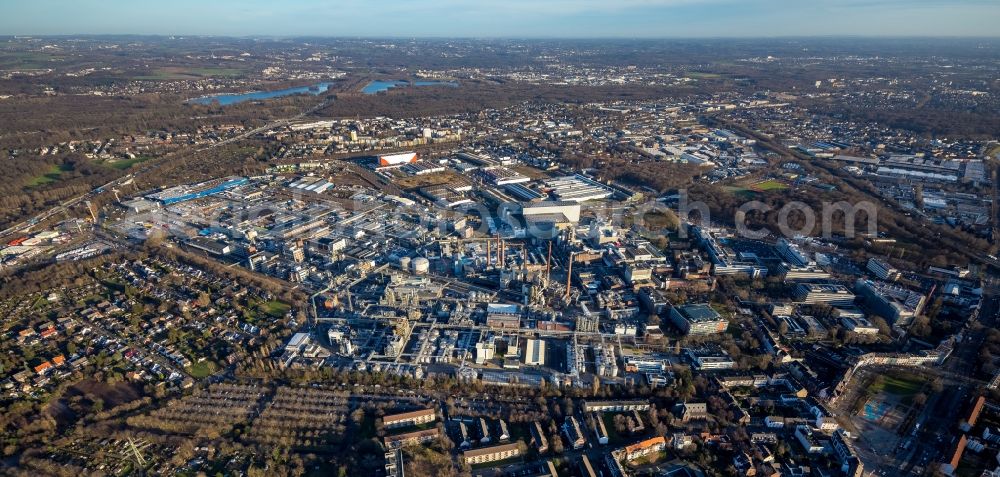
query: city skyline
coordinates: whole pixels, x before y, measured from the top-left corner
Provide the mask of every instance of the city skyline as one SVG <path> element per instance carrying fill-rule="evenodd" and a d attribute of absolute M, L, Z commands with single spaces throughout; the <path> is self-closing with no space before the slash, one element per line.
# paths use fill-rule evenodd
<path fill-rule="evenodd" d="M 28 3 L 10 2 L 0 7 L 0 33 L 12 35 L 139 34 L 169 35 L 379 37 L 601 38 L 686 38 L 827 36 L 906 37 L 915 36 L 996 37 L 995 22 L 1000 16 L 1000 5 L 980 0 L 941 1 L 933 0 L 817 1 L 805 5 L 787 0 L 684 0 L 566 1 L 532 2 L 524 0 L 470 2 L 455 0 L 416 1 L 390 0 L 376 7 L 354 0 L 334 3 L 317 0 L 300 0 L 277 5 L 257 0 L 241 2 L 223 0 L 207 3 L 181 0 L 166 8 L 151 9 L 147 4 L 117 0 L 99 2 L 87 0 L 67 4 L 56 0 L 42 0 Z"/>

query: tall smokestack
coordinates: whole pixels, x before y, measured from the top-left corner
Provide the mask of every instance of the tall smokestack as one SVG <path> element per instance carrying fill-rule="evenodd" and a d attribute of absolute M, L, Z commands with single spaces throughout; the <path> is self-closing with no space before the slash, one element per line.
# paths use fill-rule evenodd
<path fill-rule="evenodd" d="M 500 240 L 500 266 L 505 269 L 506 263 L 505 261 L 506 257 L 506 244 L 505 240 L 501 239 Z"/>
<path fill-rule="evenodd" d="M 550 277 L 551 268 L 552 250 L 552 243 L 551 239 L 548 243 L 548 253 L 546 263 L 546 285 Z"/>
<path fill-rule="evenodd" d="M 487 268 L 489 268 L 491 264 L 491 257 L 492 253 L 491 246 L 492 241 L 491 239 L 487 239 Z"/>
<path fill-rule="evenodd" d="M 569 258 L 569 263 L 568 267 L 566 287 L 565 298 L 568 301 L 570 298 L 571 285 L 572 275 L 572 270 L 574 258 L 574 253 L 570 251 Z"/>

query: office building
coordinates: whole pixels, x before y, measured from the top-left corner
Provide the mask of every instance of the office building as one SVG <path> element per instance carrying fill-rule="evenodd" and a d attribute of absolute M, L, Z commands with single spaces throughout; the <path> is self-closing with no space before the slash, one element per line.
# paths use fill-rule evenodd
<path fill-rule="evenodd" d="M 893 267 L 886 262 L 872 256 L 867 263 L 867 268 L 873 275 L 881 280 L 894 281 L 898 279 L 900 275 L 899 270 Z"/>
<path fill-rule="evenodd" d="M 826 284 L 800 283 L 795 290 L 795 296 L 797 301 L 804 304 L 823 304 L 839 306 L 848 306 L 853 304 L 856 296 L 845 286 L 838 284 Z"/>
<path fill-rule="evenodd" d="M 856 282 L 855 290 L 864 302 L 864 306 L 872 312 L 885 318 L 893 326 L 907 326 L 915 316 L 921 313 L 926 301 L 926 296 L 901 286 L 885 282 L 861 279 Z"/>
<path fill-rule="evenodd" d="M 714 334 L 724 332 L 728 326 L 728 321 L 724 319 L 711 307 L 707 304 L 693 304 L 691 305 L 675 306 L 671 308 L 670 313 L 671 322 L 681 330 L 684 334 L 699 335 Z"/>

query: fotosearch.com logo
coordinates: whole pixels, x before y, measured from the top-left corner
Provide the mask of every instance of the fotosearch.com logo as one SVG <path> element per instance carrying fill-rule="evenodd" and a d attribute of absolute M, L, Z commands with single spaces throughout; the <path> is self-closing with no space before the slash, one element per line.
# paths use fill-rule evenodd
<path fill-rule="evenodd" d="M 681 190 L 666 201 L 653 200 L 640 203 L 609 201 L 582 203 L 546 201 L 530 203 L 470 201 L 453 207 L 447 207 L 418 198 L 411 199 L 388 195 L 356 195 L 349 203 L 333 204 L 314 195 L 294 189 L 281 200 L 266 204 L 250 204 L 201 211 L 200 220 L 213 230 L 232 231 L 234 224 L 256 224 L 272 221 L 276 216 L 288 219 L 280 227 L 291 230 L 321 221 L 324 233 L 353 237 L 361 231 L 367 239 L 381 239 L 426 236 L 416 231 L 436 231 L 436 237 L 446 237 L 469 228 L 477 236 L 503 235 L 509 238 L 554 239 L 570 227 L 590 224 L 595 225 L 583 237 L 603 227 L 630 229 L 649 234 L 672 233 L 682 240 L 690 237 L 689 225 L 704 227 L 721 226 L 734 228 L 738 237 L 759 240 L 769 236 L 833 238 L 855 238 L 860 232 L 869 237 L 878 236 L 877 207 L 873 202 L 820 202 L 819 209 L 803 202 L 793 201 L 776 205 L 754 200 L 725 208 L 732 217 L 713 217 L 712 209 L 706 202 L 692 199 L 686 190 Z M 162 216 L 154 222 L 169 224 L 179 221 L 169 210 L 161 209 L 152 214 Z M 528 216 L 528 208 L 545 209 L 545 213 Z"/>
<path fill-rule="evenodd" d="M 773 224 L 779 234 L 787 238 L 812 236 L 830 239 L 836 236 L 850 239 L 857 236 L 860 222 L 865 236 L 878 236 L 878 208 L 875 203 L 868 201 L 851 202 L 843 201 L 834 202 L 822 201 L 818 211 L 814 206 L 798 201 L 783 203 L 780 207 L 760 201 L 753 200 L 742 203 L 734 210 L 732 220 L 717 222 L 724 225 L 732 224 L 739 237 L 758 240 L 774 234 L 774 230 L 759 223 L 754 228 L 747 219 L 752 215 L 771 215 L 776 212 L 776 219 Z M 674 214 L 678 223 L 708 226 L 714 223 L 710 206 L 702 201 L 692 201 L 687 190 L 681 190 L 677 195 L 676 205 L 672 207 L 659 201 L 650 201 L 637 206 L 631 223 L 644 224 L 654 222 L 651 217 Z M 678 227 L 678 237 L 687 238 L 688 232 L 686 227 Z"/>

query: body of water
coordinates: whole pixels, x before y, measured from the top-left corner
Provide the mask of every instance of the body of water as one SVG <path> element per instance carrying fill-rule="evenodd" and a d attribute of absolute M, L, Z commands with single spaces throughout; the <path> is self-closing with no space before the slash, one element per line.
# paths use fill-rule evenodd
<path fill-rule="evenodd" d="M 399 87 L 418 86 L 450 86 L 454 87 L 458 86 L 458 83 L 445 81 L 414 81 L 410 82 L 406 81 L 385 81 L 377 80 L 369 83 L 362 89 L 362 93 L 367 94 L 375 94 L 380 92 L 387 91 L 392 88 Z"/>
<path fill-rule="evenodd" d="M 189 100 L 190 103 L 201 104 L 211 104 L 217 100 L 220 105 L 229 105 L 251 100 L 262 100 L 298 94 L 303 94 L 318 95 L 325 92 L 329 89 L 330 83 L 321 83 L 311 86 L 305 86 L 272 91 L 262 91 L 237 94 L 225 94 L 209 96 Z"/>

